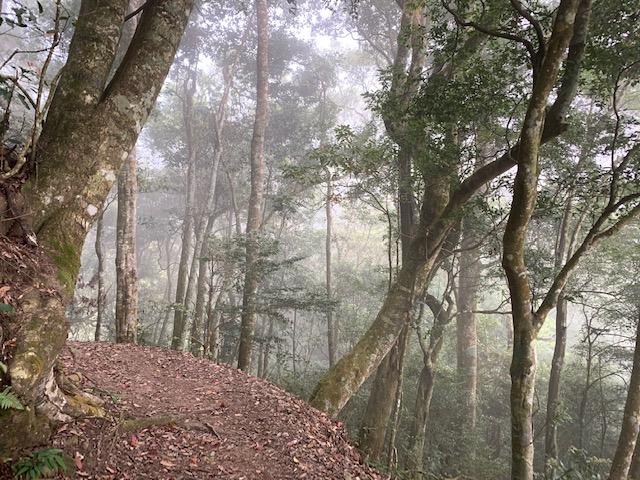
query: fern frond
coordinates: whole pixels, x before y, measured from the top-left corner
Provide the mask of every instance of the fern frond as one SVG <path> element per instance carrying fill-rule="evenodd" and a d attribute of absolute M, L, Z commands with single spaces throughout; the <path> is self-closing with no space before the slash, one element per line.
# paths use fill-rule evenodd
<path fill-rule="evenodd" d="M 15 394 L 11 391 L 11 387 L 7 385 L 0 394 L 0 409 L 11 409 L 24 410 L 24 406 L 19 400 Z"/>

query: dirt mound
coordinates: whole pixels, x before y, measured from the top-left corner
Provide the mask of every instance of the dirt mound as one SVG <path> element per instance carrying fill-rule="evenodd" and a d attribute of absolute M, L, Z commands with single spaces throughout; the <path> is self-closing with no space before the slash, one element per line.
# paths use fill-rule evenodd
<path fill-rule="evenodd" d="M 51 447 L 63 449 L 70 465 L 65 478 L 128 479 L 204 479 L 208 478 L 239 479 L 381 479 L 386 477 L 362 464 L 358 453 L 348 442 L 343 426 L 267 381 L 249 376 L 235 369 L 171 350 L 105 343 L 71 343 L 61 359 L 68 377 L 82 389 L 104 398 L 107 418 L 90 418 L 62 427 L 54 437 Z"/>

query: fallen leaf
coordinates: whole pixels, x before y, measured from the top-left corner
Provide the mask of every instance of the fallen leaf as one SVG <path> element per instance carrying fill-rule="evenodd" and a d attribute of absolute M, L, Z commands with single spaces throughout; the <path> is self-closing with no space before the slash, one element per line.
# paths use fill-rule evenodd
<path fill-rule="evenodd" d="M 174 463 L 169 461 L 163 460 L 162 461 L 161 459 L 160 464 L 166 467 L 174 467 L 177 465 Z"/>
<path fill-rule="evenodd" d="M 76 466 L 78 470 L 82 470 L 83 468 L 83 464 L 82 462 L 84 458 L 84 455 L 83 455 L 78 452 L 76 452 L 74 458 Z"/>
<path fill-rule="evenodd" d="M 106 467 L 106 469 L 109 473 L 114 474 L 117 472 L 113 469 L 109 467 Z"/>
<path fill-rule="evenodd" d="M 138 445 L 137 437 L 134 434 L 131 438 L 131 442 L 130 443 L 133 447 L 137 447 Z"/>

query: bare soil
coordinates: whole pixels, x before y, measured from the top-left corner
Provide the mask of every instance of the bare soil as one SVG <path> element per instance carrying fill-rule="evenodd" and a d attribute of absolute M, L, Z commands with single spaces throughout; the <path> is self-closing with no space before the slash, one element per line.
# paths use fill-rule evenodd
<path fill-rule="evenodd" d="M 331 479 L 349 480 L 382 479 L 388 478 L 364 465 L 356 449 L 347 442 L 347 434 L 343 426 L 267 381 L 247 375 L 233 368 L 195 357 L 190 354 L 157 348 L 105 343 L 69 343 L 61 359 L 67 377 L 82 390 L 103 398 L 107 415 L 103 418 L 88 418 L 61 427 L 47 447 L 63 449 L 68 469 L 62 478 L 119 479 Z"/>

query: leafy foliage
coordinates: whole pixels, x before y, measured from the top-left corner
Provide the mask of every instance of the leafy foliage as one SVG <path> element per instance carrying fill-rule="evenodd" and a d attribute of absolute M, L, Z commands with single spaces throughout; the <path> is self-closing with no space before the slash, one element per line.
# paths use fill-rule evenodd
<path fill-rule="evenodd" d="M 50 476 L 61 471 L 66 471 L 66 465 L 62 455 L 62 450 L 49 448 L 40 450 L 16 462 L 11 467 L 16 478 L 33 479 L 37 479 Z"/>
<path fill-rule="evenodd" d="M 610 461 L 606 459 L 590 456 L 585 450 L 574 448 L 570 448 L 570 458 L 565 462 L 554 460 L 550 465 L 550 470 L 549 475 L 543 477 L 552 480 L 596 480 L 606 478 L 610 467 Z"/>
<path fill-rule="evenodd" d="M 14 409 L 19 410 L 23 410 L 25 407 L 11 390 L 11 386 L 6 386 L 0 394 L 0 410 Z"/>

